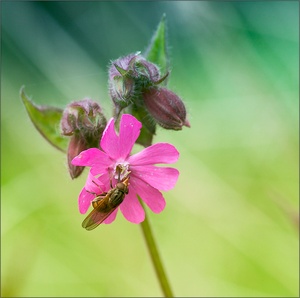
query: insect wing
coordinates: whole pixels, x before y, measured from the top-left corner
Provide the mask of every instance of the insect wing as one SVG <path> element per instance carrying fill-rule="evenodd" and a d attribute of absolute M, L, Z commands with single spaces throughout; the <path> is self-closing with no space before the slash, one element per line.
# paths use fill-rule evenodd
<path fill-rule="evenodd" d="M 117 207 L 116 207 L 112 209 L 107 213 L 104 213 L 100 212 L 96 209 L 92 210 L 91 212 L 85 219 L 82 223 L 82 227 L 86 229 L 87 230 L 92 230 L 94 229 L 104 221 Z"/>
<path fill-rule="evenodd" d="M 102 223 L 118 206 L 118 205 L 111 209 L 108 205 L 109 195 L 108 195 L 101 200 L 93 202 L 93 206 L 94 208 L 85 219 L 82 223 L 82 227 L 86 229 L 87 230 L 92 230 Z"/>
<path fill-rule="evenodd" d="M 109 191 L 109 192 L 101 194 L 92 201 L 92 205 L 94 208 L 85 219 L 82 223 L 82 227 L 88 230 L 92 230 L 102 223 L 123 201 L 125 196 L 128 192 L 128 184 L 129 176 L 121 183 L 123 187 L 117 186 Z"/>

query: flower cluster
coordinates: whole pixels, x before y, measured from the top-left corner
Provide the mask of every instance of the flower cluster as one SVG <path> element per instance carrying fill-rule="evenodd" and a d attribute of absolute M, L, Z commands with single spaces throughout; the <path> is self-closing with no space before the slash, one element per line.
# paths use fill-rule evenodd
<path fill-rule="evenodd" d="M 158 213 L 164 209 L 165 205 L 165 201 L 160 191 L 167 191 L 173 188 L 177 181 L 179 174 L 178 170 L 174 168 L 157 166 L 154 164 L 160 164 L 164 163 L 168 164 L 176 162 L 180 154 L 173 145 L 166 143 L 158 143 L 148 147 L 136 154 L 130 155 L 132 149 L 140 133 L 142 125 L 136 118 L 128 114 L 123 114 L 121 118 L 118 135 L 115 130 L 115 123 L 114 118 L 110 119 L 103 133 L 100 143 L 101 150 L 97 148 L 91 148 L 81 152 L 78 156 L 73 159 L 72 164 L 76 166 L 86 166 L 91 167 L 86 183 L 79 196 L 79 212 L 86 213 L 96 195 L 98 195 L 109 190 L 111 182 L 114 186 L 117 182 L 119 177 L 122 181 L 124 177 L 130 176 L 129 187 L 129 192 L 124 199 L 120 206 L 103 222 L 107 224 L 113 222 L 119 208 L 127 220 L 133 223 L 139 223 L 144 220 L 145 214 L 138 198 L 139 196 L 153 212 Z M 121 178 L 119 173 L 116 169 L 122 168 Z"/>
<path fill-rule="evenodd" d="M 191 126 L 186 118 L 186 111 L 184 103 L 176 94 L 164 87 L 159 86 L 165 81 L 169 74 L 168 72 L 161 76 L 158 66 L 147 60 L 138 52 L 138 53 L 128 55 L 120 58 L 112 62 L 109 71 L 109 88 L 111 97 L 115 107 L 115 115 L 117 119 L 123 109 L 130 106 L 132 108 L 128 111 L 138 114 L 143 114 L 138 118 L 143 122 L 145 118 L 151 118 L 154 122 L 167 129 L 180 130 L 184 126 Z"/>

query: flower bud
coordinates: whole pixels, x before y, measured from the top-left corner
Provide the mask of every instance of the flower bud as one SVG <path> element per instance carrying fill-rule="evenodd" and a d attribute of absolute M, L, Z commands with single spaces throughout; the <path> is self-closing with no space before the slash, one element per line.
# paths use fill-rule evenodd
<path fill-rule="evenodd" d="M 146 85 L 151 85 L 156 84 L 156 82 L 160 80 L 160 73 L 158 67 L 154 64 L 148 61 L 144 58 L 140 56 L 140 59 L 137 60 L 135 64 L 135 71 L 137 75 L 140 79 L 143 78 Z"/>
<path fill-rule="evenodd" d="M 145 106 L 150 114 L 159 125 L 166 129 L 181 130 L 183 125 L 184 126 L 190 127 L 190 124 L 186 118 L 186 111 L 185 106 L 183 102 L 176 94 L 169 90 L 165 88 L 151 88 L 143 93 L 143 97 Z"/>
<path fill-rule="evenodd" d="M 133 103 L 139 104 L 141 100 L 141 94 L 146 90 L 164 81 L 168 75 L 168 72 L 165 76 L 161 77 L 160 76 L 159 68 L 154 64 L 148 61 L 138 52 L 137 53 L 128 55 L 120 58 L 112 62 L 109 71 L 109 84 L 110 94 L 115 106 L 116 116 L 123 109 Z"/>
<path fill-rule="evenodd" d="M 85 140 L 79 137 L 78 135 L 74 134 L 71 138 L 69 143 L 67 156 L 69 172 L 72 179 L 77 178 L 83 172 L 84 168 L 85 167 L 79 166 L 74 166 L 71 162 L 73 159 L 75 157 L 80 153 L 85 150 L 88 149 Z"/>
<path fill-rule="evenodd" d="M 111 66 L 109 70 L 109 89 L 111 97 L 116 107 L 117 106 L 123 108 L 129 105 L 134 97 L 136 92 L 135 75 L 133 69 L 133 64 L 137 57 L 137 54 L 130 54 L 130 55 L 120 58 L 115 61 L 113 61 Z"/>
<path fill-rule="evenodd" d="M 89 99 L 82 100 L 73 102 L 67 106 L 63 113 L 61 121 L 61 127 L 62 135 L 71 136 L 68 149 L 68 161 L 69 171 L 72 179 L 78 177 L 84 169 L 81 167 L 73 166 L 71 163 L 72 159 L 82 151 L 94 147 L 99 147 L 99 142 L 107 123 L 106 119 L 102 113 L 101 107 L 95 102 Z"/>

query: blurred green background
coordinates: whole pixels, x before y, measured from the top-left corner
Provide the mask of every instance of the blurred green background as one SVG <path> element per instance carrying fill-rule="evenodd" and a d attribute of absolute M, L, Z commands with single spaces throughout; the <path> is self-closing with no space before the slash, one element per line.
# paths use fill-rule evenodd
<path fill-rule="evenodd" d="M 154 142 L 170 142 L 177 147 L 181 155 L 176 167 L 180 170 L 180 179 L 175 189 L 165 194 L 167 205 L 165 211 L 158 215 L 148 213 L 165 267 L 176 296 L 298 297 L 299 293 L 298 215 L 299 197 L 298 183 L 299 149 L 299 2 L 284 1 L 268 2 L 210 2 L 168 1 L 162 2 L 2 2 L 1 121 L 1 229 L 2 237 L 1 262 L 2 296 L 26 297 L 162 296 L 139 226 L 128 222 L 119 214 L 113 225 L 103 225 L 89 233 L 80 227 L 84 216 L 78 213 L 77 198 L 86 178 L 87 171 L 77 180 L 71 181 L 67 171 L 65 156 L 47 143 L 33 127 L 19 98 L 20 87 L 25 84 L 25 91 L 36 103 L 63 107 L 71 101 L 89 97 L 100 102 L 108 119 L 112 114 L 107 88 L 107 71 L 110 60 L 137 51 L 144 51 L 163 13 L 167 14 L 168 38 L 172 69 L 168 87 L 180 95 L 187 105 L 191 127 L 178 132 L 158 129 Z"/>

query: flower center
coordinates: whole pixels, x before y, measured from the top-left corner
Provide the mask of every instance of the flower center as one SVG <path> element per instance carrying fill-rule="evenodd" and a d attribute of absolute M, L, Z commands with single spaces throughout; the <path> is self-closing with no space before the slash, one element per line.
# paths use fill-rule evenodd
<path fill-rule="evenodd" d="M 113 176 L 116 180 L 121 181 L 126 178 L 129 174 L 130 173 L 129 168 L 129 163 L 127 162 L 116 162 L 116 163 L 113 170 Z"/>

